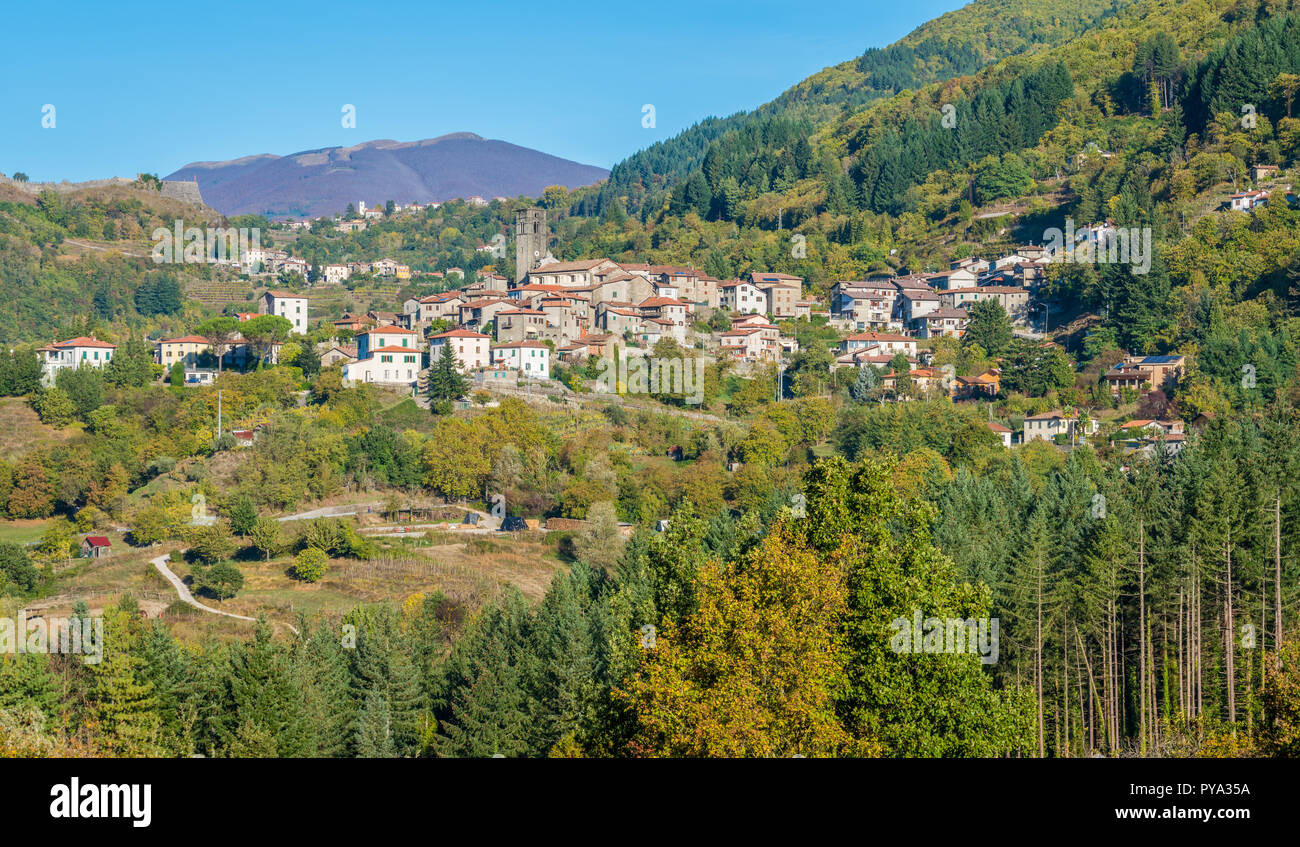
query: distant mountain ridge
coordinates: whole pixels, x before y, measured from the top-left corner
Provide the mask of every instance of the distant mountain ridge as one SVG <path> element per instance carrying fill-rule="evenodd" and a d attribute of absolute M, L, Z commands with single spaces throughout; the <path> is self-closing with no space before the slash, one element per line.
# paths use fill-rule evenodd
<path fill-rule="evenodd" d="M 416 141 L 373 140 L 349 147 L 328 147 L 282 156 L 259 154 L 222 162 L 192 162 L 164 178 L 170 180 L 197 181 L 205 203 L 224 214 L 263 214 L 275 217 L 313 217 L 343 212 L 348 204 L 362 200 L 373 203 L 441 202 L 459 197 L 538 196 L 547 186 L 562 185 L 572 188 L 594 184 L 608 177 L 608 171 L 498 140 L 485 139 L 473 133 L 462 132 Z"/>

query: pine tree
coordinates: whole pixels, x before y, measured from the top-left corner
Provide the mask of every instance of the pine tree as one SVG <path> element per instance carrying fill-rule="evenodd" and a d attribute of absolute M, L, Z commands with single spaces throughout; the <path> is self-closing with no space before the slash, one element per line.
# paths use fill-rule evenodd
<path fill-rule="evenodd" d="M 228 716 L 221 734 L 227 746 L 237 741 L 247 722 L 260 739 L 263 733 L 273 739 L 277 757 L 307 757 L 316 755 L 315 735 L 308 706 L 308 689 L 312 684 L 308 664 L 272 641 L 270 627 L 259 621 L 252 640 L 240 644 L 232 651 L 224 712 Z"/>
<path fill-rule="evenodd" d="M 361 710 L 356 720 L 354 745 L 356 758 L 391 758 L 397 755 L 393 735 L 391 714 L 387 699 L 379 689 L 375 688 L 368 692 Z"/>
<path fill-rule="evenodd" d="M 586 566 L 577 563 L 569 575 L 555 579 L 538 609 L 533 628 L 536 650 L 535 660 L 528 665 L 534 671 L 527 685 L 532 695 L 529 703 L 535 735 L 531 745 L 536 751 L 548 751 L 567 735 L 580 741 L 591 723 L 597 688 L 593 635 L 587 612 L 588 597 L 584 596 L 589 572 Z"/>
<path fill-rule="evenodd" d="M 524 666 L 528 663 L 529 615 L 526 603 L 517 591 L 512 591 L 494 605 L 484 610 L 453 648 L 435 683 L 435 713 L 440 728 L 435 747 L 440 756 L 488 757 L 498 753 L 508 757 L 535 755 L 539 753 L 531 745 Z"/>
<path fill-rule="evenodd" d="M 140 637 L 130 616 L 120 608 L 105 609 L 103 627 L 104 654 L 101 661 L 93 667 L 90 700 L 90 712 L 96 725 L 96 733 L 103 741 L 106 748 L 115 754 L 127 756 L 150 755 L 157 751 L 161 721 L 154 686 L 145 677 L 144 663 L 139 654 Z"/>
<path fill-rule="evenodd" d="M 306 657 L 313 683 L 313 699 L 309 704 L 316 730 L 318 756 L 335 758 L 347 756 L 353 730 L 355 707 L 345 652 L 338 634 L 322 620 L 313 631 L 306 643 Z"/>
<path fill-rule="evenodd" d="M 879 373 L 874 366 L 864 364 L 859 367 L 855 380 L 849 390 L 850 395 L 854 401 L 861 403 L 867 402 L 873 398 L 880 384 Z"/>
<path fill-rule="evenodd" d="M 435 361 L 428 375 L 428 395 L 431 401 L 431 406 L 436 413 L 442 405 L 461 398 L 469 391 L 470 385 L 469 381 L 459 370 L 460 364 L 449 342 L 443 344 L 441 353 Z"/>

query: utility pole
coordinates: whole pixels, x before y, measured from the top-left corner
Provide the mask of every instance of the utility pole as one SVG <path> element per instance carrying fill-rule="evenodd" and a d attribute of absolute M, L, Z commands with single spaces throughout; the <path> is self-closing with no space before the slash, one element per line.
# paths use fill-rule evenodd
<path fill-rule="evenodd" d="M 222 431 L 222 390 L 218 389 L 218 417 L 217 438 L 220 439 Z"/>

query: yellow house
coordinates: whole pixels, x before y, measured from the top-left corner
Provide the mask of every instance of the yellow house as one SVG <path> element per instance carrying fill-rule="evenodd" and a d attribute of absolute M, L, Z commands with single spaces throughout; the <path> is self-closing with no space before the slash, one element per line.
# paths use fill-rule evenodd
<path fill-rule="evenodd" d="M 210 345 L 207 339 L 196 335 L 189 335 L 176 338 L 161 340 L 155 343 L 154 359 L 156 363 L 168 368 L 176 362 L 181 362 L 190 367 L 196 366 L 199 355 L 210 350 Z"/>

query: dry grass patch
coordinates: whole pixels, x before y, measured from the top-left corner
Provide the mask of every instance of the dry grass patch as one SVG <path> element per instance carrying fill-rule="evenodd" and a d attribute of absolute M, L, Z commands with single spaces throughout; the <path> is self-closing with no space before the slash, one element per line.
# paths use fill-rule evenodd
<path fill-rule="evenodd" d="M 0 458 L 11 461 L 37 449 L 62 443 L 81 431 L 81 424 L 75 424 L 61 430 L 43 424 L 24 399 L 11 397 L 0 399 Z"/>

